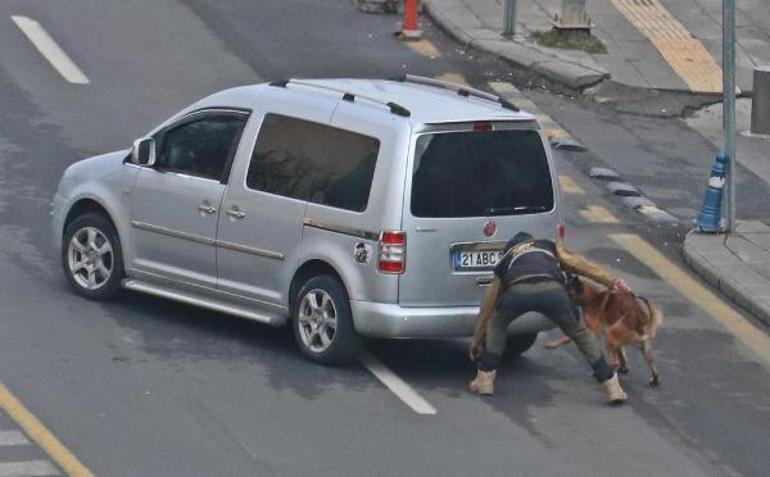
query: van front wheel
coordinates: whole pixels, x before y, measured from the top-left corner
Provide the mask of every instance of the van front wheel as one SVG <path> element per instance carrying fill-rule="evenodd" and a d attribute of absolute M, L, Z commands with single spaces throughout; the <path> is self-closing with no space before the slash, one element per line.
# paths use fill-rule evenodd
<path fill-rule="evenodd" d="M 310 279 L 302 286 L 296 298 L 292 319 L 292 325 L 296 342 L 303 355 L 314 362 L 327 365 L 337 365 L 350 362 L 356 354 L 359 346 L 359 338 L 354 329 L 349 300 L 345 289 L 338 279 L 329 275 L 321 275 Z"/>

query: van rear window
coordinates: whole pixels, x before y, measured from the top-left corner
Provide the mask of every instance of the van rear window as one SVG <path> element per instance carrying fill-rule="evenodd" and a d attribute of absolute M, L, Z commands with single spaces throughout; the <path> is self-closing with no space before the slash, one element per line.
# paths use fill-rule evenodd
<path fill-rule="evenodd" d="M 417 141 L 412 179 L 411 212 L 413 216 L 442 218 L 517 215 L 543 212 L 552 210 L 554 205 L 554 194 L 549 167 L 542 141 L 536 130 L 505 130 L 503 131 L 435 133 L 420 136 Z"/>

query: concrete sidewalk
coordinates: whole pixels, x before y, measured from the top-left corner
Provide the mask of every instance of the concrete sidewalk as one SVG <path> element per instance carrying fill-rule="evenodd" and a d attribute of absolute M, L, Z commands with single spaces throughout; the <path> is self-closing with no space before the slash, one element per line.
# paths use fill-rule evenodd
<path fill-rule="evenodd" d="M 596 25 L 592 32 L 607 46 L 607 54 L 591 54 L 578 50 L 548 48 L 537 45 L 532 36 L 532 32 L 550 30 L 553 15 L 560 13 L 561 0 L 518 0 L 518 18 L 515 38 L 507 40 L 501 36 L 504 0 L 422 0 L 435 21 L 462 43 L 499 55 L 514 63 L 574 88 L 583 88 L 607 79 L 627 86 L 665 90 L 690 91 L 718 94 L 721 90 L 721 0 L 650 0 L 643 2 L 632 0 L 587 0 L 587 11 Z M 770 64 L 770 8 L 761 1 L 738 2 L 736 17 L 738 45 L 736 54 L 738 87 L 745 93 L 751 92 L 752 72 L 755 65 Z"/>
<path fill-rule="evenodd" d="M 693 269 L 706 280 L 770 327 L 770 207 L 768 207 L 766 217 L 763 221 L 739 222 L 734 234 L 703 234 L 692 231 L 685 239 L 683 249 L 684 258 Z M 736 136 L 736 157 L 741 166 L 770 187 L 770 140 L 748 137 L 744 133 Z M 721 105 L 713 105 L 699 112 L 686 120 L 688 125 L 699 132 L 716 146 L 720 148 L 723 140 Z M 739 131 L 745 132 L 750 126 L 751 100 L 739 99 L 736 105 L 736 123 Z M 736 201 L 736 215 L 740 219 L 742 210 L 741 201 Z M 736 178 L 739 189 L 745 178 L 738 171 Z"/>

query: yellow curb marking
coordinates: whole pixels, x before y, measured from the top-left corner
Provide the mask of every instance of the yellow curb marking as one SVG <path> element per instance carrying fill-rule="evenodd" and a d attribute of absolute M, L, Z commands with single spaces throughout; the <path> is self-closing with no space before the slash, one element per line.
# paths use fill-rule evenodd
<path fill-rule="evenodd" d="M 549 140 L 560 139 L 571 137 L 569 133 L 563 129 L 559 128 L 550 128 L 545 130 L 547 136 Z"/>
<path fill-rule="evenodd" d="M 561 189 L 564 193 L 575 195 L 582 195 L 586 192 L 571 177 L 563 175 L 559 175 L 559 181 Z"/>
<path fill-rule="evenodd" d="M 733 335 L 762 359 L 766 365 L 770 365 L 770 338 L 754 326 L 739 313 L 704 286 L 684 272 L 645 240 L 635 234 L 610 234 L 610 238 L 618 244 L 637 259 L 644 263 L 662 279 L 696 305 L 704 312 L 718 321 Z"/>
<path fill-rule="evenodd" d="M 458 73 L 445 73 L 438 76 L 437 79 L 448 82 L 468 86 L 470 86 L 469 82 L 466 79 L 462 74 Z"/>
<path fill-rule="evenodd" d="M 692 91 L 701 92 L 722 92 L 722 71 L 719 65 L 699 40 L 694 37 L 658 0 L 611 0 L 615 7 L 643 34 L 650 39 L 666 61 L 688 86 Z"/>
<path fill-rule="evenodd" d="M 537 120 L 541 123 L 555 123 L 555 122 L 548 114 L 540 112 L 541 113 L 536 114 L 535 116 Z"/>
<path fill-rule="evenodd" d="M 31 438 L 71 477 L 93 477 L 93 473 L 87 468 L 22 404 L 4 385 L 0 382 L 0 406 L 27 434 Z"/>
<path fill-rule="evenodd" d="M 598 205 L 588 205 L 579 210 L 579 215 L 585 219 L 595 223 L 612 224 L 616 224 L 620 222 L 609 210 L 602 206 Z"/>
<path fill-rule="evenodd" d="M 410 41 L 406 43 L 410 48 L 420 55 L 426 57 L 433 59 L 436 58 L 441 57 L 441 54 L 437 47 L 430 41 L 426 39 L 421 39 L 417 41 Z"/>

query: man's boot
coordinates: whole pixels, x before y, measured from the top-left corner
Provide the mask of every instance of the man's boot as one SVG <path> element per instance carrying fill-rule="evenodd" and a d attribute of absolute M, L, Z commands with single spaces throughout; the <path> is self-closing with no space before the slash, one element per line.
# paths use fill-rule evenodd
<path fill-rule="evenodd" d="M 471 391 L 480 395 L 492 395 L 494 392 L 494 383 L 496 376 L 496 371 L 485 372 L 478 369 L 476 378 L 470 382 L 469 386 Z"/>
<path fill-rule="evenodd" d="M 620 384 L 617 374 L 613 374 L 612 378 L 606 380 L 602 382 L 602 384 L 606 393 L 610 404 L 621 404 L 627 400 L 628 398 L 627 394 L 624 392 Z"/>

